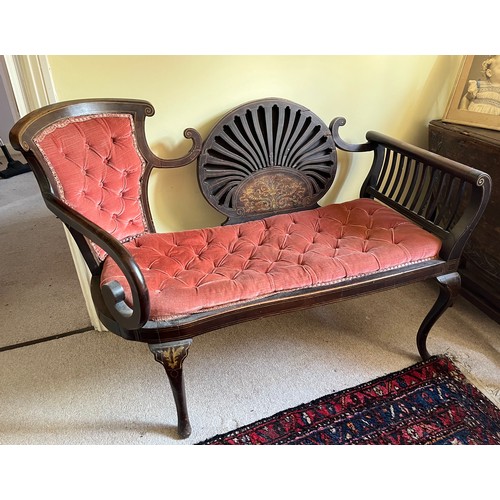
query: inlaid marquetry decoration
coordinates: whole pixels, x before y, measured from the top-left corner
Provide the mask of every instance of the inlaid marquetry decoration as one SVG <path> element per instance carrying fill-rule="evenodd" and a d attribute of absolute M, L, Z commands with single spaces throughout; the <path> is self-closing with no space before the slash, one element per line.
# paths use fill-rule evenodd
<path fill-rule="evenodd" d="M 182 364 L 185 358 L 187 357 L 189 348 L 192 342 L 190 339 L 183 341 L 153 345 L 149 346 L 151 351 L 154 355 L 156 361 L 162 364 L 167 371 L 178 370 L 182 369 Z"/>
<path fill-rule="evenodd" d="M 280 99 L 265 99 L 248 103 L 233 110 L 222 118 L 205 141 L 198 162 L 198 175 L 202 191 L 210 204 L 228 217 L 229 222 L 250 219 L 256 215 L 280 213 L 314 207 L 331 186 L 336 172 L 336 151 L 330 130 L 322 120 L 308 109 L 289 101 Z"/>
<path fill-rule="evenodd" d="M 311 189 L 302 176 L 298 175 L 292 171 L 288 172 L 287 171 L 276 173 L 276 167 L 271 170 L 267 169 L 248 177 L 245 181 L 243 181 L 235 191 L 235 204 L 238 215 L 242 215 L 250 213 L 265 213 L 285 210 L 303 206 L 311 203 L 312 195 Z"/>

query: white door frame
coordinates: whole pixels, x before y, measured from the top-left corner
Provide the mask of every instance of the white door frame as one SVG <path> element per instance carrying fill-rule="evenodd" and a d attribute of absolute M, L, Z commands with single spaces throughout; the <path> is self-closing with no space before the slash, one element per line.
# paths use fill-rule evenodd
<path fill-rule="evenodd" d="M 47 56 L 39 55 L 5 55 L 5 62 L 19 113 L 21 117 L 32 111 L 41 107 L 58 101 Z M 77 274 L 92 325 L 99 331 L 106 330 L 99 320 L 91 297 L 90 286 L 91 274 L 73 238 L 63 224 Z"/>
<path fill-rule="evenodd" d="M 47 56 L 33 55 L 4 55 L 5 62 L 18 109 L 21 117 L 32 111 L 48 104 L 57 102 L 57 97 L 51 74 Z"/>

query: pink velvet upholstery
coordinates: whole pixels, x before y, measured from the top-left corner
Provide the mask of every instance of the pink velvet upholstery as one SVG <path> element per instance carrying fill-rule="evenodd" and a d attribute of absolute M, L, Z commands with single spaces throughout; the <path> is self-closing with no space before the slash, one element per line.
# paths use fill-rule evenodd
<path fill-rule="evenodd" d="M 345 203 L 329 205 L 318 209 L 274 216 L 266 219 L 234 225 L 166 234 L 144 234 L 125 244 L 142 270 L 150 293 L 152 320 L 168 320 L 194 313 L 259 298 L 278 292 L 323 285 L 386 269 L 396 268 L 436 257 L 440 251 L 441 241 L 389 208 L 369 199 L 360 199 Z M 130 300 L 127 283 L 117 265 L 109 257 L 104 263 L 101 285 L 116 279 L 125 288 L 127 300 Z"/>
<path fill-rule="evenodd" d="M 92 115 L 64 120 L 46 129 L 35 140 L 46 160 L 56 180 L 60 196 L 63 201 L 121 241 L 134 237 L 145 232 L 146 228 L 141 201 L 139 180 L 143 172 L 144 162 L 136 147 L 132 120 L 130 115 L 122 114 L 110 114 L 108 115 Z M 100 258 L 104 258 L 104 251 L 95 247 Z"/>

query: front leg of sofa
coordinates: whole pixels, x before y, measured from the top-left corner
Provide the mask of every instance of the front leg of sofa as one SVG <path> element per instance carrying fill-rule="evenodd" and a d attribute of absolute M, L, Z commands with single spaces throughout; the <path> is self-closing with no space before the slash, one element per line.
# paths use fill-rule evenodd
<path fill-rule="evenodd" d="M 427 337 L 431 329 L 441 315 L 445 312 L 447 308 L 453 305 L 454 299 L 458 296 L 461 285 L 461 279 L 458 271 L 435 278 L 439 285 L 439 294 L 435 303 L 423 321 L 417 333 L 417 348 L 423 360 L 427 360 L 431 356 L 427 349 L 426 345 Z"/>
<path fill-rule="evenodd" d="M 191 433 L 191 427 L 188 414 L 186 399 L 184 379 L 182 366 L 192 342 L 191 338 L 186 340 L 157 344 L 149 344 L 149 347 L 154 356 L 155 360 L 163 366 L 167 374 L 169 380 L 177 410 L 178 424 L 178 434 L 181 439 L 187 438 Z"/>

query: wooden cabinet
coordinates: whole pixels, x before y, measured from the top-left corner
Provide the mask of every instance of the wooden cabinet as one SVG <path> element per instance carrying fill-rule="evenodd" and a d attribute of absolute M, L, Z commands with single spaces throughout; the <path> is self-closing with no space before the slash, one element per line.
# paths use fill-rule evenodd
<path fill-rule="evenodd" d="M 500 323 L 500 132 L 472 127 L 446 123 L 439 120 L 434 120 L 429 123 L 429 147 L 431 151 L 489 173 L 492 179 L 492 192 L 490 201 L 482 218 L 475 230 L 466 247 L 459 271 L 462 277 L 462 292 L 464 296 L 491 317 Z"/>

